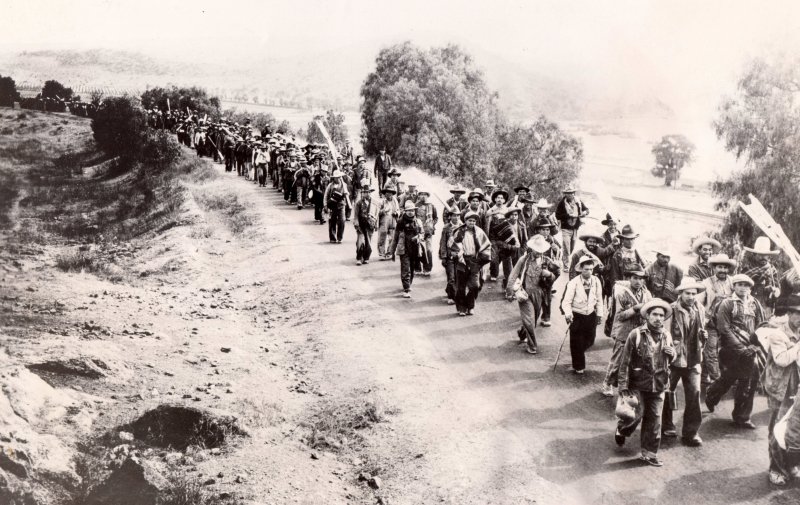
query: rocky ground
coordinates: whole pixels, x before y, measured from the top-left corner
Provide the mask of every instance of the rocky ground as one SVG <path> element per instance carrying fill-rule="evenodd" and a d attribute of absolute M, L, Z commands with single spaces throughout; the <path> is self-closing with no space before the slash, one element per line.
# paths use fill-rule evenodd
<path fill-rule="evenodd" d="M 637 463 L 638 441 L 633 439 L 621 450 L 613 446 L 613 403 L 596 392 L 611 344 L 603 337 L 589 354 L 589 373 L 579 378 L 568 373 L 568 349 L 553 368 L 565 327 L 560 317 L 540 334 L 540 356 L 530 357 L 514 341 L 518 312 L 491 283 L 483 291 L 475 317 L 460 318 L 443 302 L 443 271 L 415 281 L 412 300 L 400 298 L 399 264 L 376 261 L 356 267 L 353 228 L 347 228 L 344 245 L 330 245 L 325 228 L 313 222 L 312 211 L 289 207 L 275 190 L 259 188 L 188 152 L 177 183 L 183 198 L 167 212 L 150 209 L 144 218 L 122 213 L 120 205 L 139 183 L 105 169 L 79 170 L 105 161 L 92 154 L 88 122 L 59 114 L 29 114 L 24 120 L 8 109 L 2 111 L 0 134 L 0 171 L 5 179 L 3 236 L 0 257 L 0 381 L 0 496 L 13 503 L 125 503 L 122 496 L 166 503 L 577 503 L 795 503 L 800 496 L 795 488 L 777 492 L 766 485 L 766 405 L 757 400 L 755 432 L 736 432 L 728 420 L 730 401 L 723 402 L 714 414 L 704 413 L 703 449 L 690 449 L 668 441 L 662 451 L 665 468 L 642 467 Z M 42 164 L 70 164 L 66 180 L 42 169 Z M 112 211 L 82 209 L 78 198 L 102 200 Z M 75 196 L 69 208 L 50 208 L 66 194 Z"/>

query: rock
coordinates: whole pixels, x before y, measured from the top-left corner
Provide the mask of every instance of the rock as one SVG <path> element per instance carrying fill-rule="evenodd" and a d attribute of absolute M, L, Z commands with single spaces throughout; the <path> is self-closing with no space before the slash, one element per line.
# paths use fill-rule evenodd
<path fill-rule="evenodd" d="M 231 414 L 219 411 L 175 404 L 162 404 L 144 414 L 132 423 L 121 427 L 125 431 L 130 431 L 137 439 L 158 447 L 172 447 L 179 450 L 186 449 L 189 445 L 198 443 L 210 448 L 217 448 L 225 443 L 230 436 L 247 436 L 247 432 L 240 426 L 236 417 Z"/>
<path fill-rule="evenodd" d="M 124 442 L 133 442 L 134 440 L 134 436 L 131 432 L 120 431 L 118 434 L 119 439 Z"/>
<path fill-rule="evenodd" d="M 241 475 L 237 475 L 234 480 L 235 483 L 239 484 L 244 483 L 246 479 Z"/>
<path fill-rule="evenodd" d="M 108 365 L 99 359 L 93 359 L 86 357 L 77 357 L 79 358 L 60 359 L 27 365 L 27 368 L 35 372 L 43 372 L 53 374 L 74 376 L 95 379 L 106 377 L 105 370 L 109 370 Z"/>
<path fill-rule="evenodd" d="M 221 479 L 225 477 L 224 476 L 223 472 L 219 472 L 217 476 L 217 477 Z"/>
<path fill-rule="evenodd" d="M 358 480 L 359 482 L 363 482 L 370 481 L 368 480 L 372 477 L 368 474 L 363 472 L 358 475 Z"/>
<path fill-rule="evenodd" d="M 222 451 L 218 448 L 215 448 L 211 449 L 210 453 L 215 456 L 220 454 L 221 452 Z"/>
<path fill-rule="evenodd" d="M 207 486 L 212 485 L 216 483 L 216 481 L 214 478 L 210 478 L 203 482 L 204 487 L 205 486 Z"/>
<path fill-rule="evenodd" d="M 152 505 L 157 502 L 159 496 L 168 486 L 168 481 L 149 463 L 145 461 L 136 461 L 132 458 L 129 458 L 103 482 L 93 488 L 84 502 L 87 505 Z"/>
<path fill-rule="evenodd" d="M 312 452 L 310 456 L 312 460 L 318 460 L 319 458 L 318 454 L 314 452 Z"/>
<path fill-rule="evenodd" d="M 224 353 L 229 353 L 231 350 L 232 349 L 227 347 L 223 347 L 219 350 Z"/>
<path fill-rule="evenodd" d="M 369 486 L 373 489 L 377 489 L 376 490 L 380 488 L 382 483 L 380 478 L 376 476 L 372 476 L 367 482 Z"/>

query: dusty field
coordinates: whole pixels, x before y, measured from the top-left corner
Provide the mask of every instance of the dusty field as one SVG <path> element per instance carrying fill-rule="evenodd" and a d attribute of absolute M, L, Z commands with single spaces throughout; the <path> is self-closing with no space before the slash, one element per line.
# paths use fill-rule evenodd
<path fill-rule="evenodd" d="M 49 367 L 31 369 L 48 383 L 32 392 L 52 399 L 69 398 L 46 426 L 28 419 L 33 434 L 60 433 L 63 452 L 82 463 L 59 469 L 83 479 L 53 480 L 34 456 L 28 480 L 80 495 L 86 486 L 100 482 L 127 451 L 179 483 L 196 482 L 208 500 L 249 503 L 425 503 L 484 504 L 797 503 L 798 490 L 773 491 L 766 485 L 766 404 L 759 397 L 754 418 L 760 429 L 747 433 L 734 430 L 729 421 L 730 401 L 723 402 L 714 414 L 704 413 L 703 449 L 690 449 L 668 441 L 662 449 L 665 468 L 641 467 L 635 460 L 639 442 L 634 436 L 621 451 L 613 445 L 613 403 L 597 393 L 611 343 L 601 336 L 588 357 L 588 373 L 580 378 L 570 374 L 567 348 L 554 372 L 553 365 L 565 328 L 560 317 L 539 335 L 540 355 L 530 358 L 514 342 L 519 313 L 490 283 L 482 293 L 474 318 L 460 318 L 443 302 L 444 273 L 415 280 L 412 300 L 400 299 L 399 264 L 375 261 L 356 268 L 353 230 L 348 226 L 342 246 L 328 243 L 326 228 L 313 222 L 313 210 L 298 211 L 273 190 L 258 188 L 206 160 L 194 163 L 188 150 L 187 172 L 177 180 L 186 198 L 168 213 L 151 212 L 148 226 L 134 226 L 135 217 L 110 222 L 125 240 L 91 232 L 98 215 L 80 216 L 88 230 L 56 223 L 70 220 L 75 209 L 50 210 L 45 199 L 23 199 L 41 193 L 42 180 L 31 177 L 41 152 L 28 159 L 1 158 L 0 171 L 17 182 L 2 202 L 6 213 L 0 258 L 0 343 L 8 356 L 2 358 L 3 380 L 20 366 L 87 357 L 101 373 L 77 375 Z M 232 414 L 248 436 L 230 434 L 223 445 L 195 439 L 185 447 L 163 448 L 137 433 L 133 441 L 120 439 L 120 431 L 146 411 L 163 404 L 216 409 Z M 31 137 L 42 143 L 48 158 L 90 137 L 88 122 L 62 115 L 36 115 L 42 129 L 0 136 L 0 149 L 13 148 Z M 636 214 L 650 231 L 665 227 L 671 216 Z M 65 135 L 49 135 L 56 121 L 67 121 Z M 102 173 L 94 184 L 126 183 Z M 3 111 L 0 126 L 18 127 L 7 111 Z M 120 200 L 108 200 L 113 212 L 99 217 L 119 216 Z M 5 474 L 14 485 L 27 479 Z M 76 175 L 70 180 L 79 185 L 89 182 Z M 692 232 L 706 225 L 686 222 Z"/>

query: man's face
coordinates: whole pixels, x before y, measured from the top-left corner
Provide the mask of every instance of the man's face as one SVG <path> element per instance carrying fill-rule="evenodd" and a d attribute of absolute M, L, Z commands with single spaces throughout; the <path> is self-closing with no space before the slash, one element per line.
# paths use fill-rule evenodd
<path fill-rule="evenodd" d="M 591 263 L 588 263 L 584 264 L 581 270 L 581 276 L 586 279 L 588 279 L 592 274 L 594 269 L 594 265 Z"/>
<path fill-rule="evenodd" d="M 395 183 L 396 183 L 399 176 L 396 174 L 394 174 L 390 176 L 390 179 Z"/>
<path fill-rule="evenodd" d="M 505 202 L 505 197 L 502 195 L 497 195 L 494 199 L 495 204 L 498 206 L 500 206 L 504 204 Z"/>
<path fill-rule="evenodd" d="M 550 228 L 548 227 L 541 227 L 536 229 L 536 233 L 545 237 L 550 236 Z"/>
<path fill-rule="evenodd" d="M 474 198 L 470 200 L 470 206 L 472 210 L 477 210 L 478 207 L 480 203 L 480 201 L 478 198 Z"/>
<path fill-rule="evenodd" d="M 788 322 L 790 326 L 794 329 L 800 328 L 800 310 L 789 310 L 787 312 Z"/>
<path fill-rule="evenodd" d="M 749 284 L 744 282 L 740 282 L 733 285 L 734 292 L 739 298 L 743 298 L 750 294 L 751 288 Z"/>
<path fill-rule="evenodd" d="M 459 221 L 459 214 L 457 213 L 451 212 L 449 215 L 450 219 L 450 223 L 454 225 L 458 223 Z"/>
<path fill-rule="evenodd" d="M 697 293 L 697 289 L 686 289 L 681 292 L 680 297 L 681 302 L 684 306 L 689 307 L 694 305 Z"/>
<path fill-rule="evenodd" d="M 383 150 L 380 150 L 380 155 L 383 156 L 385 155 L 385 149 L 381 149 Z"/>
<path fill-rule="evenodd" d="M 664 267 L 668 265 L 671 257 L 663 254 L 657 253 L 657 257 L 656 261 L 660 266 Z"/>
<path fill-rule="evenodd" d="M 539 216 L 546 217 L 548 214 L 549 209 L 545 207 L 546 208 L 537 208 L 538 214 Z"/>
<path fill-rule="evenodd" d="M 597 240 L 593 238 L 587 238 L 587 240 L 585 241 L 587 249 L 591 252 L 597 251 L 596 250 L 598 246 Z"/>
<path fill-rule="evenodd" d="M 470 229 L 474 229 L 476 224 L 476 220 L 473 216 L 472 218 L 467 219 L 465 223 L 467 228 Z"/>
<path fill-rule="evenodd" d="M 426 203 L 427 201 L 427 196 L 429 196 L 425 193 L 419 193 L 419 199 L 421 203 Z"/>
<path fill-rule="evenodd" d="M 414 209 L 410 209 L 404 211 L 406 217 L 411 218 L 413 218 L 415 215 L 415 211 Z"/>
<path fill-rule="evenodd" d="M 517 212 L 513 212 L 515 213 L 510 214 L 507 218 L 510 223 L 515 224 L 517 223 L 519 214 Z"/>
<path fill-rule="evenodd" d="M 634 239 L 630 238 L 622 238 L 621 241 L 622 245 L 627 249 L 632 249 L 634 244 Z"/>
<path fill-rule="evenodd" d="M 756 256 L 756 261 L 758 265 L 763 266 L 764 266 L 770 262 L 770 260 L 769 256 L 760 254 Z"/>
<path fill-rule="evenodd" d="M 371 192 L 368 190 L 363 190 L 362 193 L 362 198 L 365 199 L 369 199 L 370 197 Z"/>
<path fill-rule="evenodd" d="M 664 309 L 660 307 L 657 307 L 652 309 L 647 313 L 646 318 L 649 325 L 655 328 L 662 328 L 665 320 L 666 313 Z"/>
<path fill-rule="evenodd" d="M 569 203 L 573 202 L 575 198 L 575 194 L 573 193 L 569 193 L 565 194 L 565 198 Z"/>
<path fill-rule="evenodd" d="M 709 258 L 713 253 L 713 246 L 709 245 L 710 244 L 705 244 L 700 247 L 698 253 L 700 257 L 703 261 L 707 261 Z"/>
<path fill-rule="evenodd" d="M 630 284 L 632 289 L 636 290 L 641 289 L 644 283 L 644 278 L 640 277 L 636 275 L 632 275 L 631 277 L 630 275 Z"/>
<path fill-rule="evenodd" d="M 409 187 L 409 193 L 412 195 L 417 195 L 417 188 L 412 186 L 413 187 Z"/>
<path fill-rule="evenodd" d="M 617 228 L 616 223 L 612 221 L 612 222 L 608 224 L 607 229 L 610 235 L 612 235 L 612 236 L 618 232 Z"/>
<path fill-rule="evenodd" d="M 719 264 L 714 266 L 714 272 L 716 276 L 719 280 L 724 280 L 727 278 L 729 267 L 727 264 Z"/>

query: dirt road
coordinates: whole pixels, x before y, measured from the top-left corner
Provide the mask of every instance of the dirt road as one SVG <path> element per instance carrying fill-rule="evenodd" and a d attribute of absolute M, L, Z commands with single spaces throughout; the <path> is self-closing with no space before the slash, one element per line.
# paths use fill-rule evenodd
<path fill-rule="evenodd" d="M 555 324 L 539 333 L 541 354 L 531 358 L 516 344 L 517 307 L 501 298 L 499 285 L 488 283 L 480 297 L 475 317 L 458 318 L 453 308 L 443 304 L 444 275 L 440 266 L 431 278 L 416 278 L 411 301 L 400 297 L 399 263 L 374 261 L 364 266 L 355 266 L 354 231 L 348 227 L 343 245 L 328 244 L 326 228 L 313 222 L 310 210 L 298 211 L 273 190 L 261 190 L 231 175 L 232 186 L 257 202 L 267 227 L 281 236 L 280 244 L 269 252 L 271 266 L 289 259 L 292 270 L 276 267 L 288 288 L 312 287 L 337 300 L 315 319 L 324 315 L 324 359 L 313 373 L 320 382 L 372 382 L 400 412 L 372 440 L 372 450 L 385 467 L 387 494 L 399 503 L 645 503 L 795 503 L 800 497 L 798 490 L 772 491 L 766 482 L 766 433 L 767 413 L 763 398 L 757 399 L 754 420 L 760 427 L 754 432 L 735 430 L 729 419 L 731 400 L 724 401 L 714 414 L 705 413 L 701 432 L 706 444 L 697 450 L 667 439 L 662 446 L 663 469 L 643 466 L 637 461 L 638 438 L 630 439 L 625 447 L 617 450 L 612 437 L 614 422 L 612 401 L 597 394 L 612 343 L 602 335 L 588 355 L 587 375 L 580 377 L 569 374 L 568 342 L 554 373 L 553 364 L 565 327 L 562 317 L 554 316 Z"/>

